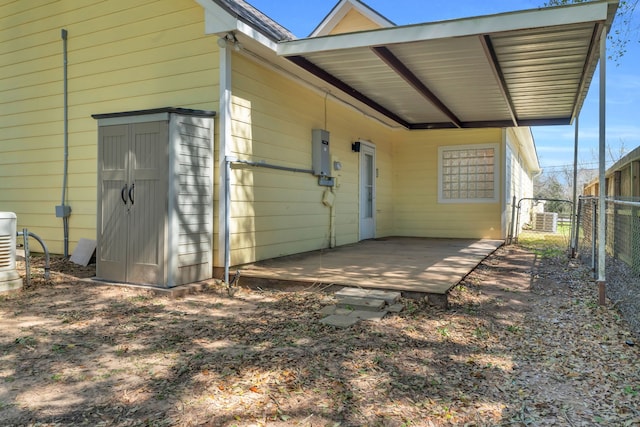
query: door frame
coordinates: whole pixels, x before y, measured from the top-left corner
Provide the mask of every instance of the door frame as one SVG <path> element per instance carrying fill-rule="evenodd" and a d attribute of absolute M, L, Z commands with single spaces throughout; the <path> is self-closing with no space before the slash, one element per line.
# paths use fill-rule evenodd
<path fill-rule="evenodd" d="M 376 181 L 377 177 L 376 154 L 376 147 L 372 142 L 360 140 L 358 183 L 358 240 L 363 240 L 375 238 L 376 234 Z M 365 172 L 365 160 L 367 155 L 372 156 L 371 184 L 372 188 L 372 201 L 371 212 L 372 216 L 369 224 L 365 224 L 365 220 L 363 216 L 364 207 L 365 203 L 363 201 L 365 192 L 364 187 L 366 184 L 364 177 Z"/>

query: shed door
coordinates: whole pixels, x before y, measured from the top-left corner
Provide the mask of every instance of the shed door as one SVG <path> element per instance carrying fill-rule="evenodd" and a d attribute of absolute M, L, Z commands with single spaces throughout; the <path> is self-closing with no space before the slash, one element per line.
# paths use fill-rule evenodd
<path fill-rule="evenodd" d="M 375 146 L 361 142 L 360 161 L 360 201 L 359 205 L 360 215 L 360 224 L 359 228 L 360 240 L 370 239 L 375 238 L 375 210 L 376 188 L 375 183 L 376 177 Z"/>
<path fill-rule="evenodd" d="M 168 139 L 167 122 L 135 123 L 131 125 L 129 181 L 127 196 L 129 203 L 129 224 L 127 258 L 127 281 L 133 283 L 142 283 L 157 284 L 162 283 L 164 268 L 165 218 L 167 214 L 167 164 L 167 143 Z"/>
<path fill-rule="evenodd" d="M 98 231 L 97 262 L 96 271 L 97 277 L 115 281 L 126 281 L 126 264 L 128 225 L 128 213 L 129 205 L 126 201 L 126 194 L 128 183 L 129 146 L 128 126 L 124 125 L 103 126 L 99 130 L 98 174 L 98 198 L 99 202 L 97 231 Z"/>
<path fill-rule="evenodd" d="M 168 126 L 166 122 L 150 122 L 99 127 L 99 193 L 97 269 L 96 273 L 99 278 L 122 282 L 156 284 L 163 283 L 164 268 L 165 218 L 167 211 L 167 154 Z"/>

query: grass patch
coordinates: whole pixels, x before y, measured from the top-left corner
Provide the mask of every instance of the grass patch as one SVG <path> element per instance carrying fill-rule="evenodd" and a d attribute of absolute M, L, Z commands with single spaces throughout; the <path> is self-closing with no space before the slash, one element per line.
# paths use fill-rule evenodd
<path fill-rule="evenodd" d="M 567 255 L 569 244 L 569 234 L 558 234 L 534 232 L 536 233 L 523 232 L 518 238 L 518 244 L 524 248 L 536 254 L 542 258 L 559 258 Z"/>

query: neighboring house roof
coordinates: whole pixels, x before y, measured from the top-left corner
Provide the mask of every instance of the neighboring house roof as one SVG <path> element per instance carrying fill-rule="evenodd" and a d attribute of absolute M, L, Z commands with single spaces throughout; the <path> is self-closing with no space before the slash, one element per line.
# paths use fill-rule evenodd
<path fill-rule="evenodd" d="M 395 26 L 395 24 L 391 21 L 359 0 L 340 0 L 318 26 L 312 32 L 308 37 L 314 37 L 328 35 L 334 32 L 333 31 L 348 14 L 355 11 L 369 21 L 378 28 L 382 28 Z"/>
<path fill-rule="evenodd" d="M 255 28 L 264 35 L 277 42 L 279 41 L 292 40 L 296 39 L 296 36 L 288 30 L 248 3 L 243 0 L 211 0 L 238 19 Z"/>

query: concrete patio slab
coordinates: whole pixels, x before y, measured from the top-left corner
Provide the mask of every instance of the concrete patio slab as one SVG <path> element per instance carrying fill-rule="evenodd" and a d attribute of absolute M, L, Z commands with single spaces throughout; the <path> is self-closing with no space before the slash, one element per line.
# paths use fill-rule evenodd
<path fill-rule="evenodd" d="M 267 286 L 285 283 L 311 285 L 320 283 L 371 289 L 379 289 L 402 292 L 404 296 L 434 295 L 429 301 L 442 301 L 437 296 L 444 296 L 483 260 L 505 242 L 501 240 L 473 239 L 444 239 L 397 237 L 390 237 L 361 242 L 329 249 L 282 257 L 232 268 L 242 270 L 242 283 L 251 285 L 254 281 L 259 286 Z"/>

